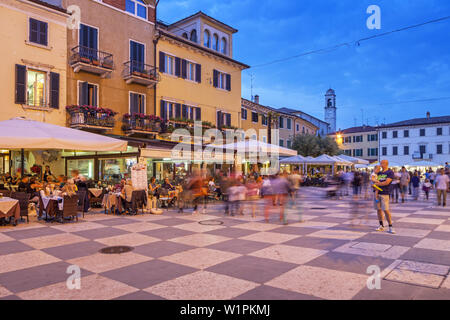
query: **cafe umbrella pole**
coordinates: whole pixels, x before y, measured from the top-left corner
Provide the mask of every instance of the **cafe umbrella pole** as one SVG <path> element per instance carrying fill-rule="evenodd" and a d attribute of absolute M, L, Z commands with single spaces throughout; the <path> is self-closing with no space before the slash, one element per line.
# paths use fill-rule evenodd
<path fill-rule="evenodd" d="M 25 177 L 24 176 L 24 150 L 22 147 L 21 152 L 21 178 Z"/>

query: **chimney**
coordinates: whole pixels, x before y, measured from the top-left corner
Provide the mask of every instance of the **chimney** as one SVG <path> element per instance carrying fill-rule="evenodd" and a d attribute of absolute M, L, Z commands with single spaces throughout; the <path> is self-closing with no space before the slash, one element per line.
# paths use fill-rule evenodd
<path fill-rule="evenodd" d="M 254 102 L 257 104 L 259 104 L 259 95 L 255 95 L 254 98 Z"/>
<path fill-rule="evenodd" d="M 428 112 L 426 113 L 427 119 L 430 119 L 430 112 Z"/>

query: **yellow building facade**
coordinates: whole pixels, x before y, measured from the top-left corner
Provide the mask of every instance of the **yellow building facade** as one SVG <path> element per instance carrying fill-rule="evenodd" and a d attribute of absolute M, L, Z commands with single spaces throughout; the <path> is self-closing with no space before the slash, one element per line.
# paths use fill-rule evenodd
<path fill-rule="evenodd" d="M 249 67 L 233 59 L 231 55 L 233 29 L 201 13 L 182 20 L 183 25 L 159 26 L 157 49 L 158 53 L 157 60 L 161 80 L 157 87 L 157 115 L 168 120 L 201 121 L 212 127 L 225 129 L 238 128 L 240 124 L 241 100 L 241 71 Z M 206 35 L 207 30 L 211 29 L 211 37 L 213 28 L 227 37 L 227 49 L 222 50 L 218 47 L 208 46 Z M 187 35 L 192 35 L 194 31 L 199 35 L 194 38 Z M 176 34 L 181 29 L 182 34 Z"/>
<path fill-rule="evenodd" d="M 2 109 L 0 120 L 6 120 L 16 117 L 23 117 L 34 120 L 64 126 L 66 122 L 66 114 L 65 110 L 66 100 L 67 41 L 66 22 L 68 16 L 62 8 L 37 0 L 30 1 L 2 0 L 0 4 L 0 37 L 3 49 L 0 53 L 0 69 L 2 73 L 0 80 L 0 93 Z M 11 170 L 14 174 L 20 166 L 20 157 L 15 150 L 10 153 L 4 152 L 0 155 L 0 173 Z M 40 161 L 40 154 L 35 152 L 26 152 L 25 157 L 26 164 L 25 168 L 28 172 L 33 163 Z"/>

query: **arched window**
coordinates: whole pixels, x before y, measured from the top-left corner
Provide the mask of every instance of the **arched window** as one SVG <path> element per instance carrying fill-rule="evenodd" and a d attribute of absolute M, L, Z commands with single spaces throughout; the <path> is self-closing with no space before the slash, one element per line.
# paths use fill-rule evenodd
<path fill-rule="evenodd" d="M 190 40 L 194 42 L 197 42 L 197 33 L 195 29 L 193 31 L 192 29 L 190 36 Z"/>
<path fill-rule="evenodd" d="M 211 36 L 209 31 L 207 30 L 205 30 L 204 35 L 204 46 L 208 48 L 212 47 L 211 46 Z"/>
<path fill-rule="evenodd" d="M 214 34 L 213 41 L 213 50 L 214 50 L 218 51 L 219 49 L 219 38 L 217 34 Z"/>
<path fill-rule="evenodd" d="M 227 42 L 226 38 L 222 38 L 221 45 L 221 53 L 223 54 L 227 54 Z"/>
<path fill-rule="evenodd" d="M 189 38 L 187 33 L 186 32 L 182 34 L 182 36 L 183 38 L 188 39 Z"/>

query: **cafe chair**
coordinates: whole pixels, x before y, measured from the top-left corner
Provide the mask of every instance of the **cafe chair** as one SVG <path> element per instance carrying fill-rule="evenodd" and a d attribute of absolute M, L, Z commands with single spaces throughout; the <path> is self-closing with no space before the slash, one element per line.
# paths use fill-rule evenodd
<path fill-rule="evenodd" d="M 78 223 L 78 196 L 76 195 L 71 196 L 65 195 L 67 196 L 64 196 L 63 208 L 61 217 L 62 219 L 62 223 L 64 223 L 66 217 L 71 217 L 75 218 Z"/>
<path fill-rule="evenodd" d="M 11 195 L 11 191 L 7 189 L 0 189 L 0 193 L 3 194 L 4 197 L 10 197 Z"/>
<path fill-rule="evenodd" d="M 20 212 L 21 219 L 22 217 L 26 217 L 27 221 L 27 223 L 29 223 L 29 219 L 28 208 L 30 197 L 31 195 L 27 193 L 21 192 L 12 192 L 11 197 L 11 198 L 19 200 Z"/>
<path fill-rule="evenodd" d="M 82 191 L 77 191 L 78 203 L 77 202 L 78 208 L 77 206 L 78 210 L 82 212 L 83 218 L 86 210 L 85 210 L 86 192 L 85 190 L 80 190 Z"/>

